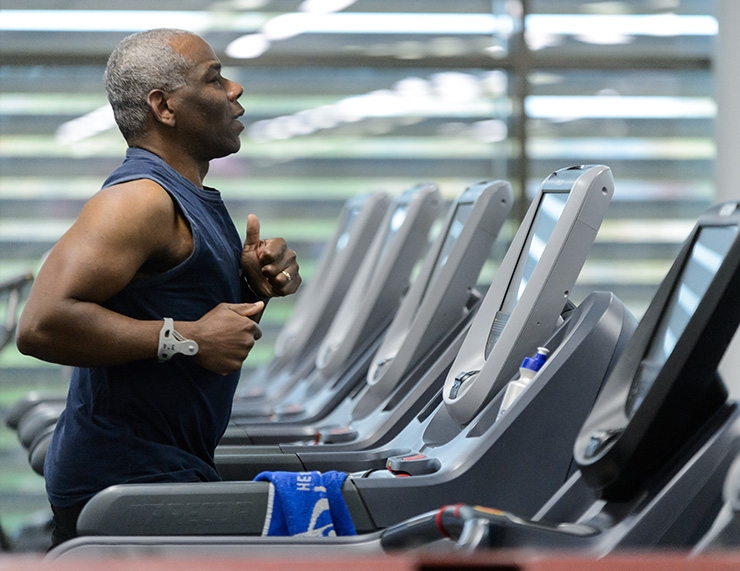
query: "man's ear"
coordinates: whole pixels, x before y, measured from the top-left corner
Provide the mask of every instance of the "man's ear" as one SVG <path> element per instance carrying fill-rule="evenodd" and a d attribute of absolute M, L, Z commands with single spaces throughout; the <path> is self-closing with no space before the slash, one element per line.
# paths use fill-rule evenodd
<path fill-rule="evenodd" d="M 160 89 L 154 89 L 148 94 L 147 101 L 150 108 L 153 112 L 155 119 L 159 122 L 169 126 L 175 126 L 175 115 L 170 103 L 168 94 Z"/>

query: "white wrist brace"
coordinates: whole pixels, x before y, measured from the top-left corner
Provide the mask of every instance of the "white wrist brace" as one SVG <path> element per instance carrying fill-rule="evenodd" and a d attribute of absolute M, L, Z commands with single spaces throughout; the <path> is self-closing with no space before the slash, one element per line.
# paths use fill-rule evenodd
<path fill-rule="evenodd" d="M 190 356 L 196 355 L 198 351 L 198 344 L 194 341 L 185 338 L 174 329 L 173 319 L 165 316 L 163 325 L 159 335 L 159 346 L 157 354 L 158 360 L 161 363 L 167 362 L 176 354 L 182 354 Z"/>

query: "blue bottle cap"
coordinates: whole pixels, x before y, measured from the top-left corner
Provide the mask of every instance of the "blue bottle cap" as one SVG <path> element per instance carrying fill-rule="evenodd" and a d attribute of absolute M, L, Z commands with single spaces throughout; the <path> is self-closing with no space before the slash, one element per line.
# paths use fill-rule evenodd
<path fill-rule="evenodd" d="M 532 357 L 525 357 L 521 364 L 521 368 L 525 368 L 534 371 L 539 371 L 546 361 L 548 357 L 548 351 L 538 351 L 538 353 Z"/>

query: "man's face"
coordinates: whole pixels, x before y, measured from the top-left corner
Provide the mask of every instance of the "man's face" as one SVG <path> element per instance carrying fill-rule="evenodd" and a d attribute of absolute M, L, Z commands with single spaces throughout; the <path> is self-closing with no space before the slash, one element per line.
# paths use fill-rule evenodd
<path fill-rule="evenodd" d="M 238 119 L 245 111 L 237 101 L 243 92 L 242 86 L 221 76 L 221 64 L 208 44 L 198 36 L 188 35 L 177 39 L 172 45 L 180 53 L 193 63 L 187 74 L 187 85 L 170 94 L 175 109 L 176 125 L 181 142 L 187 146 L 196 158 L 206 160 L 225 156 L 237 152 L 241 145 L 239 136 L 244 127 Z"/>

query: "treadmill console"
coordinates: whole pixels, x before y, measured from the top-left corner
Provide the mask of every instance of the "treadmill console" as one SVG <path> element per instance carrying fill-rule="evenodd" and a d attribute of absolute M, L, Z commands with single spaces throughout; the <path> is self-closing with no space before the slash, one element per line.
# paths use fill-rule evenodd
<path fill-rule="evenodd" d="M 509 183 L 502 181 L 485 181 L 467 188 L 451 207 L 443 229 L 426 258 L 420 271 L 373 359 L 368 371 L 367 384 L 373 388 L 374 399 L 390 394 L 406 371 L 431 348 L 441 334 L 451 328 L 462 318 L 470 292 L 475 286 L 482 264 L 489 255 L 491 247 L 513 204 L 513 194 Z M 428 305 L 431 297 L 437 308 L 431 315 L 418 315 L 422 307 Z M 408 339 L 411 329 L 422 330 L 418 338 Z M 395 375 L 386 375 L 393 368 L 398 369 Z M 452 256 L 451 267 L 447 264 Z"/>
<path fill-rule="evenodd" d="M 318 334 L 323 335 L 327 327 L 320 325 L 321 321 L 333 318 L 339 306 L 335 299 L 345 293 L 367 250 L 367 243 L 372 240 L 391 202 L 389 197 L 383 193 L 365 194 L 350 198 L 345 204 L 340 214 L 337 228 L 332 240 L 325 249 L 314 272 L 317 279 L 309 280 L 303 284 L 299 292 L 294 310 L 277 337 L 274 346 L 275 356 L 287 361 L 300 355 L 306 346 L 310 346 Z"/>
<path fill-rule="evenodd" d="M 423 287 L 418 296 L 420 302 L 426 290 L 436 277 L 448 259 L 451 250 L 462 230 L 473 209 L 475 203 L 468 190 L 456 202 L 454 212 L 447 228 L 444 241 L 434 257 L 434 265 L 430 273 L 426 276 L 419 275 L 413 283 L 418 287 Z M 410 326 L 409 319 L 402 324 L 406 330 L 394 336 L 393 326 L 398 322 L 393 323 L 381 346 L 375 356 L 368 372 L 367 383 L 372 386 L 379 381 L 396 356 L 404 339 L 404 335 Z M 413 309 L 418 309 L 418 304 Z"/>
<path fill-rule="evenodd" d="M 327 378 L 338 371 L 350 354 L 387 320 L 388 314 L 396 311 L 400 299 L 408 286 L 410 273 L 427 244 L 429 229 L 437 216 L 442 202 L 438 187 L 434 184 L 424 183 L 407 190 L 394 202 L 383 223 L 384 231 L 377 235 L 362 265 L 341 304 L 318 350 L 315 362 L 316 366 Z"/>
<path fill-rule="evenodd" d="M 613 194 L 614 184 L 610 169 L 604 165 L 572 166 L 552 173 L 539 188 L 485 297 L 462 347 L 445 381 L 443 397 L 449 415 L 461 426 L 470 422 L 477 412 L 514 376 L 523 358 L 534 352 L 553 331 L 592 245 Z"/>
<path fill-rule="evenodd" d="M 575 443 L 574 454 L 585 481 L 605 499 L 623 500 L 632 496 L 641 483 L 670 458 L 727 400 L 727 392 L 717 373 L 717 366 L 740 322 L 740 213 L 737 202 L 716 205 L 701 216 L 655 296 L 624 353 L 606 383 Z"/>

